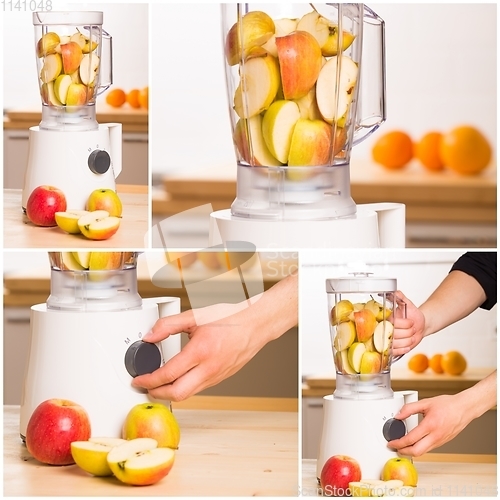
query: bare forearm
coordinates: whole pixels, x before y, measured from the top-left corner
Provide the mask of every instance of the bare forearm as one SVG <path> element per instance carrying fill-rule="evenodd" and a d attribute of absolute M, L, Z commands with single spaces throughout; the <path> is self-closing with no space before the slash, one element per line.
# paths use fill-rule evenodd
<path fill-rule="evenodd" d="M 495 406 L 497 402 L 497 373 L 495 369 L 493 373 L 470 388 L 461 392 L 457 396 L 461 403 L 465 414 L 468 416 L 469 422 L 482 415 L 487 411 Z"/>
<path fill-rule="evenodd" d="M 420 309 L 425 318 L 425 325 L 424 336 L 434 333 L 465 317 L 475 310 L 487 299 L 484 291 L 480 284 L 472 277 L 461 271 L 452 271 L 443 281 L 427 300 L 421 305 Z"/>

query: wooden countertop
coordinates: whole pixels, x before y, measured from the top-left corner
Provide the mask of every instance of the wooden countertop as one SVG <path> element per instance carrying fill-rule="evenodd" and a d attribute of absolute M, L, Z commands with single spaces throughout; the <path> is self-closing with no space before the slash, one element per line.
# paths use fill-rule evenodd
<path fill-rule="evenodd" d="M 90 497 L 129 496 L 296 496 L 298 488 L 298 416 L 296 412 L 174 409 L 181 429 L 181 441 L 174 465 L 168 476 L 154 485 L 142 488 L 125 485 L 113 477 L 101 478 L 91 476 L 75 465 L 59 467 L 40 464 L 30 456 L 19 437 L 19 406 L 4 406 L 4 429 L 3 496 L 86 496 Z"/>
<path fill-rule="evenodd" d="M 99 241 L 94 241 L 86 238 L 82 235 L 73 235 L 65 233 L 57 227 L 38 227 L 32 224 L 23 213 L 21 207 L 22 191 L 18 189 L 4 189 L 4 248 L 101 248 L 140 249 L 145 247 L 144 238 L 149 228 L 149 199 L 147 186 L 118 185 L 117 189 L 123 205 L 122 219 L 119 230 L 110 239 Z"/>
<path fill-rule="evenodd" d="M 450 171 L 445 171 L 436 173 L 428 172 L 415 161 L 400 171 L 389 171 L 368 160 L 352 160 L 351 165 L 351 194 L 357 204 L 384 202 L 394 202 L 406 204 L 406 221 L 425 222 L 480 223 L 496 225 L 497 216 L 496 203 L 496 165 L 492 165 L 477 176 L 461 176 Z M 154 214 L 174 214 L 207 203 L 212 203 L 214 210 L 229 208 L 236 195 L 236 165 L 222 165 L 217 167 L 194 171 L 190 171 L 186 174 L 171 174 L 164 177 L 162 189 L 153 192 L 152 206 Z"/>
<path fill-rule="evenodd" d="M 467 455 L 445 454 L 427 454 L 414 460 L 419 476 L 416 497 L 452 496 L 468 497 L 497 496 L 497 474 L 496 455 Z M 316 473 L 316 460 L 302 460 L 302 481 L 301 492 L 303 496 L 320 496 L 320 489 L 317 482 Z"/>
<path fill-rule="evenodd" d="M 122 123 L 122 131 L 126 133 L 148 133 L 148 110 L 142 109 L 135 109 L 127 105 L 119 108 L 114 108 L 104 103 L 98 103 L 96 106 L 96 118 L 98 123 Z M 39 109 L 15 109 L 7 110 L 4 117 L 4 129 L 9 130 L 26 130 L 33 126 L 39 125 L 41 118 L 41 104 Z"/>

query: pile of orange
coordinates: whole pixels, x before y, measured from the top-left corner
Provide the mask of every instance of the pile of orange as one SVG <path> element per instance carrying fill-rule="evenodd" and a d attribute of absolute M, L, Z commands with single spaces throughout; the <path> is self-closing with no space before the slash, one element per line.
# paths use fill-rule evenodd
<path fill-rule="evenodd" d="M 126 103 L 133 108 L 137 109 L 141 108 L 148 109 L 148 87 L 141 89 L 131 89 L 128 93 L 120 88 L 115 88 L 109 91 L 106 95 L 106 103 L 111 106 L 116 108 L 121 107 Z"/>
<path fill-rule="evenodd" d="M 465 358 L 459 351 L 450 351 L 445 354 L 436 354 L 429 358 L 426 354 L 420 353 L 416 354 L 411 357 L 408 363 L 408 368 L 415 373 L 423 373 L 430 367 L 436 374 L 460 375 L 467 369 L 467 363 Z"/>
<path fill-rule="evenodd" d="M 480 130 L 473 126 L 466 125 L 456 127 L 445 133 L 437 131 L 431 131 L 423 135 L 418 141 L 414 142 L 408 133 L 400 130 L 391 131 L 379 137 L 372 149 L 372 154 L 374 161 L 391 170 L 400 170 L 410 163 L 413 158 L 417 159 L 423 167 L 430 171 L 440 171 L 447 168 L 460 174 L 467 175 L 474 175 L 479 173 L 488 166 L 492 158 L 492 149 L 488 140 Z"/>

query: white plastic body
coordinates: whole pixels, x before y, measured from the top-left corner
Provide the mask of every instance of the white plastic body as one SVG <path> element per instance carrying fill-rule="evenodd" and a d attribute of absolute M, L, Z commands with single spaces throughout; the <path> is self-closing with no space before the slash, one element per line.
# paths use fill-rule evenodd
<path fill-rule="evenodd" d="M 333 455 L 345 455 L 355 458 L 360 465 L 363 478 L 379 479 L 386 460 L 399 456 L 396 451 L 388 448 L 386 440 L 383 435 L 383 426 L 387 419 L 394 417 L 404 404 L 418 400 L 418 391 L 400 391 L 395 393 L 392 398 L 373 400 L 355 400 L 335 398 L 331 395 L 323 397 L 323 425 L 316 471 L 318 480 L 325 462 Z M 405 420 L 407 432 L 413 429 L 418 423 L 418 416 L 416 415 Z"/>
<path fill-rule="evenodd" d="M 43 130 L 37 126 L 29 128 L 29 151 L 22 195 L 22 208 L 26 210 L 26 203 L 32 191 L 37 187 L 43 185 L 50 185 L 61 189 L 65 195 L 68 209 L 75 209 L 84 210 L 90 193 L 96 189 L 106 188 L 116 190 L 116 184 L 115 180 L 122 170 L 122 123 L 99 124 L 97 130 L 81 131 L 65 131 Z M 111 164 L 106 173 L 98 174 L 91 171 L 88 165 L 88 157 L 95 150 L 104 150 L 110 155 Z"/>
<path fill-rule="evenodd" d="M 89 413 L 92 436 L 121 437 L 122 427 L 126 416 L 134 405 L 154 400 L 144 391 L 131 386 L 132 377 L 125 368 L 124 357 L 129 346 L 143 337 L 160 317 L 180 313 L 180 298 L 164 298 L 143 299 L 142 307 L 123 311 L 79 313 L 47 309 L 46 304 L 39 304 L 31 307 L 30 346 L 28 362 L 26 367 L 20 414 L 20 433 L 24 438 L 29 420 L 36 407 L 45 400 L 53 398 L 69 399 L 81 405 Z M 162 364 L 180 351 L 180 335 L 174 335 L 157 344 L 162 354 Z M 169 407 L 170 401 L 160 401 Z"/>
<path fill-rule="evenodd" d="M 405 248 L 405 205 L 397 203 L 380 203 L 376 204 L 357 205 L 357 212 L 353 217 L 322 220 L 268 220 L 234 217 L 229 209 L 213 212 L 210 221 L 210 245 L 212 246 L 230 241 L 248 241 L 261 249 L 284 248 L 352 248 L 356 247 L 373 248 Z"/>

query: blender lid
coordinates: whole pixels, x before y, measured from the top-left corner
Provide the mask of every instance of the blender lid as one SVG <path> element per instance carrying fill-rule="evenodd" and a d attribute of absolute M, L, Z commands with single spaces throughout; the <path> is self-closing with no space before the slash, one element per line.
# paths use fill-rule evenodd
<path fill-rule="evenodd" d="M 95 11 L 42 11 L 42 12 L 33 12 L 33 23 L 35 26 L 40 25 L 70 25 L 74 26 L 81 25 L 103 25 L 103 12 Z"/>
<path fill-rule="evenodd" d="M 362 272 L 364 273 L 355 273 L 351 276 L 331 279 L 326 279 L 326 293 L 363 292 L 390 292 L 397 291 L 397 281 L 395 278 L 379 277 L 371 277 L 371 273 Z"/>

